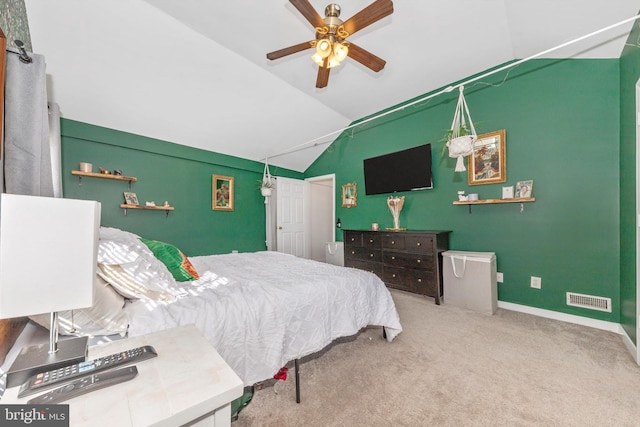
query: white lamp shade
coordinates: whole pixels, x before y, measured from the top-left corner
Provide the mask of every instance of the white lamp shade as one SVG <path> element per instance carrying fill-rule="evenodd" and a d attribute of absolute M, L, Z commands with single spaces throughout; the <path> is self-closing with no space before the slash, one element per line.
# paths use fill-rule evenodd
<path fill-rule="evenodd" d="M 93 284 L 95 279 L 100 220 L 100 202 L 92 201 L 7 194 L 2 194 L 0 204 L 0 318 L 9 318 L 90 307 L 93 303 Z"/>

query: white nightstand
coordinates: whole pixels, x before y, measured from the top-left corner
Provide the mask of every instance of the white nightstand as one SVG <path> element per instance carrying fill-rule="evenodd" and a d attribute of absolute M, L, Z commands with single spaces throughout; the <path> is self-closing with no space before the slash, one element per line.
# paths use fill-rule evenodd
<path fill-rule="evenodd" d="M 231 422 L 231 402 L 243 395 L 243 382 L 192 324 L 142 336 L 125 339 L 90 347 L 88 359 L 105 356 L 121 351 L 145 345 L 153 345 L 159 356 L 135 364 L 139 372 L 137 377 L 132 380 L 88 393 L 65 402 L 70 405 L 70 426 L 104 427 L 121 426 L 179 426 L 184 425 L 229 426 Z M 0 403 L 4 404 L 25 403 L 36 395 L 17 399 L 18 387 L 8 388 Z"/>

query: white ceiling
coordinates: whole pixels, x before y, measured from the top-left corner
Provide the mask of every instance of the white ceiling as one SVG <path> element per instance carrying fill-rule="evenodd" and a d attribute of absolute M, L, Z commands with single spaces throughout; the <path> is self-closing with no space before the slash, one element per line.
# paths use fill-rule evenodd
<path fill-rule="evenodd" d="M 315 89 L 317 66 L 310 60 L 311 49 L 273 62 L 266 59 L 266 53 L 313 39 L 315 30 L 287 0 L 233 0 L 224 2 L 209 0 L 25 0 L 34 52 L 46 56 L 50 100 L 59 103 L 63 117 L 185 145 L 254 160 L 269 158 L 269 163 L 303 172 L 337 135 L 338 131 L 353 121 L 508 61 L 530 56 L 636 15 L 640 9 L 638 0 L 394 0 L 394 13 L 349 37 L 350 41 L 388 61 L 385 69 L 377 74 L 349 58 L 330 74 L 328 88 Z M 619 58 L 633 23 L 628 23 L 547 55 L 545 57 Z M 346 0 L 340 3 L 344 21 L 374 0 Z M 330 0 L 309 0 L 322 17 Z M 293 154 L 277 155 L 294 149 Z"/>

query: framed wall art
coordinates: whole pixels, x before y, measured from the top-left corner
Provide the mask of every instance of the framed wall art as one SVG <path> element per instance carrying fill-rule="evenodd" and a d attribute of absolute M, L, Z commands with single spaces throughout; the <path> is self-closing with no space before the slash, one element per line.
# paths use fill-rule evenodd
<path fill-rule="evenodd" d="M 474 152 L 468 156 L 468 185 L 490 184 L 506 182 L 506 132 L 505 129 L 480 135 L 474 146 Z"/>
<path fill-rule="evenodd" d="M 349 183 L 351 184 L 346 184 L 342 186 L 342 207 L 350 208 L 357 206 L 357 198 L 356 183 Z"/>
<path fill-rule="evenodd" d="M 212 210 L 234 211 L 234 178 L 229 176 L 215 175 L 212 176 Z"/>

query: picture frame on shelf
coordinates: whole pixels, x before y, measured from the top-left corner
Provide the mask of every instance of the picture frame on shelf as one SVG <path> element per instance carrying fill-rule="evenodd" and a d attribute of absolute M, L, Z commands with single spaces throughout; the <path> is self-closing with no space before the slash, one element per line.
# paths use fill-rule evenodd
<path fill-rule="evenodd" d="M 478 140 L 475 142 L 473 151 L 468 157 L 468 185 L 473 185 L 490 184 L 506 182 L 506 130 L 502 129 L 497 131 L 483 134 L 478 136 Z"/>
<path fill-rule="evenodd" d="M 136 193 L 132 192 L 124 192 L 124 195 L 125 203 L 129 205 L 139 205 L 139 202 Z"/>
<path fill-rule="evenodd" d="M 515 198 L 531 198 L 533 194 L 533 180 L 526 180 L 517 182 L 516 186 L 516 190 Z"/>
<path fill-rule="evenodd" d="M 214 174 L 212 177 L 212 210 L 230 211 L 234 211 L 234 177 L 218 175 Z"/>

